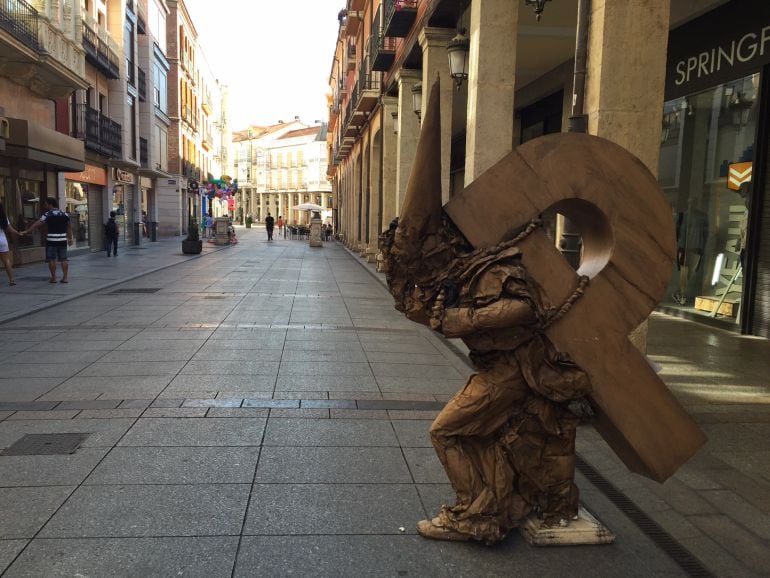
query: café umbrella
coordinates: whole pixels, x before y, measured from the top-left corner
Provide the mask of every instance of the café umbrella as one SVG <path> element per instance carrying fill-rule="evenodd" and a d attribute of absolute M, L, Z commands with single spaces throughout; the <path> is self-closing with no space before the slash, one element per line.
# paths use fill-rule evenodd
<path fill-rule="evenodd" d="M 319 205 L 311 203 L 302 203 L 304 204 L 297 205 L 292 207 L 292 210 L 305 211 L 322 211 L 323 207 Z"/>

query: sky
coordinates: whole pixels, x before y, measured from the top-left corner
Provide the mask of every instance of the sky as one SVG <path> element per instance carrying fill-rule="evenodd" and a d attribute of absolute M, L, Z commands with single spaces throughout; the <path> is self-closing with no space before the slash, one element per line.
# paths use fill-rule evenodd
<path fill-rule="evenodd" d="M 312 124 L 317 120 L 328 121 L 326 95 L 329 91 L 328 78 L 331 70 L 338 31 L 337 13 L 346 5 L 345 0 L 184 0 L 198 34 L 198 42 L 215 78 L 229 86 L 230 126 L 233 131 L 245 129 L 249 124 L 260 125 L 276 124 L 279 120 L 290 121 L 297 115 L 303 123 Z"/>

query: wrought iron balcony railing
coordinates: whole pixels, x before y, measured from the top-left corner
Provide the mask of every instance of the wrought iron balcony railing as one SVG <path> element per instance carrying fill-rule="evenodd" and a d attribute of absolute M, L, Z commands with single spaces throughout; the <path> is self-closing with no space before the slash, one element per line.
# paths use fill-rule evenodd
<path fill-rule="evenodd" d="M 384 0 L 384 13 L 385 17 L 382 29 L 385 36 L 392 37 L 406 37 L 416 19 L 419 0 Z"/>
<path fill-rule="evenodd" d="M 73 123 L 71 136 L 84 141 L 86 148 L 108 157 L 115 158 L 122 158 L 122 129 L 121 125 L 98 111 L 85 104 L 73 105 Z"/>
<path fill-rule="evenodd" d="M 0 3 L 0 28 L 5 30 L 19 41 L 36 50 L 40 50 L 39 32 L 39 15 L 37 10 L 32 6 L 23 0 L 2 0 Z"/>
<path fill-rule="evenodd" d="M 110 45 L 115 43 L 107 38 L 107 33 L 99 34 L 86 19 L 83 23 L 83 35 L 82 44 L 85 51 L 86 60 L 102 71 L 107 76 L 114 79 L 119 78 L 119 62 L 116 50 Z"/>

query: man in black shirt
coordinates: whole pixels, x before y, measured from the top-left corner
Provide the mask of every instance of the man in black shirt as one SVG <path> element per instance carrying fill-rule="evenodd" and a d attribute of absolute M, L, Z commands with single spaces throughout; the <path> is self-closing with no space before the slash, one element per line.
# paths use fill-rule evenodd
<path fill-rule="evenodd" d="M 275 221 L 271 215 L 269 211 L 265 219 L 265 225 L 268 237 L 268 241 L 273 241 L 273 232 Z"/>
<path fill-rule="evenodd" d="M 46 257 L 51 275 L 49 283 L 56 283 L 56 261 L 61 262 L 62 274 L 61 283 L 68 283 L 68 273 L 67 246 L 73 242 L 72 231 L 69 216 L 58 209 L 58 199 L 49 196 L 46 200 L 48 210 L 32 225 L 22 232 L 24 236 L 44 224 L 47 224 L 46 247 Z"/>

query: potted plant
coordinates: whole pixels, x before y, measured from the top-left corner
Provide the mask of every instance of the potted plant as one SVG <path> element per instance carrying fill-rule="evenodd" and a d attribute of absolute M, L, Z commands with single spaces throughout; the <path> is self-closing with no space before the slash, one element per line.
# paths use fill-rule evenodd
<path fill-rule="evenodd" d="M 251 215 L 247 215 L 245 219 L 245 224 L 246 228 L 250 228 L 252 227 L 252 223 L 253 221 Z"/>
<path fill-rule="evenodd" d="M 183 254 L 200 254 L 202 250 L 202 241 L 199 236 L 199 225 L 192 217 L 189 221 L 188 230 L 188 235 L 186 239 L 182 240 L 182 248 Z"/>

